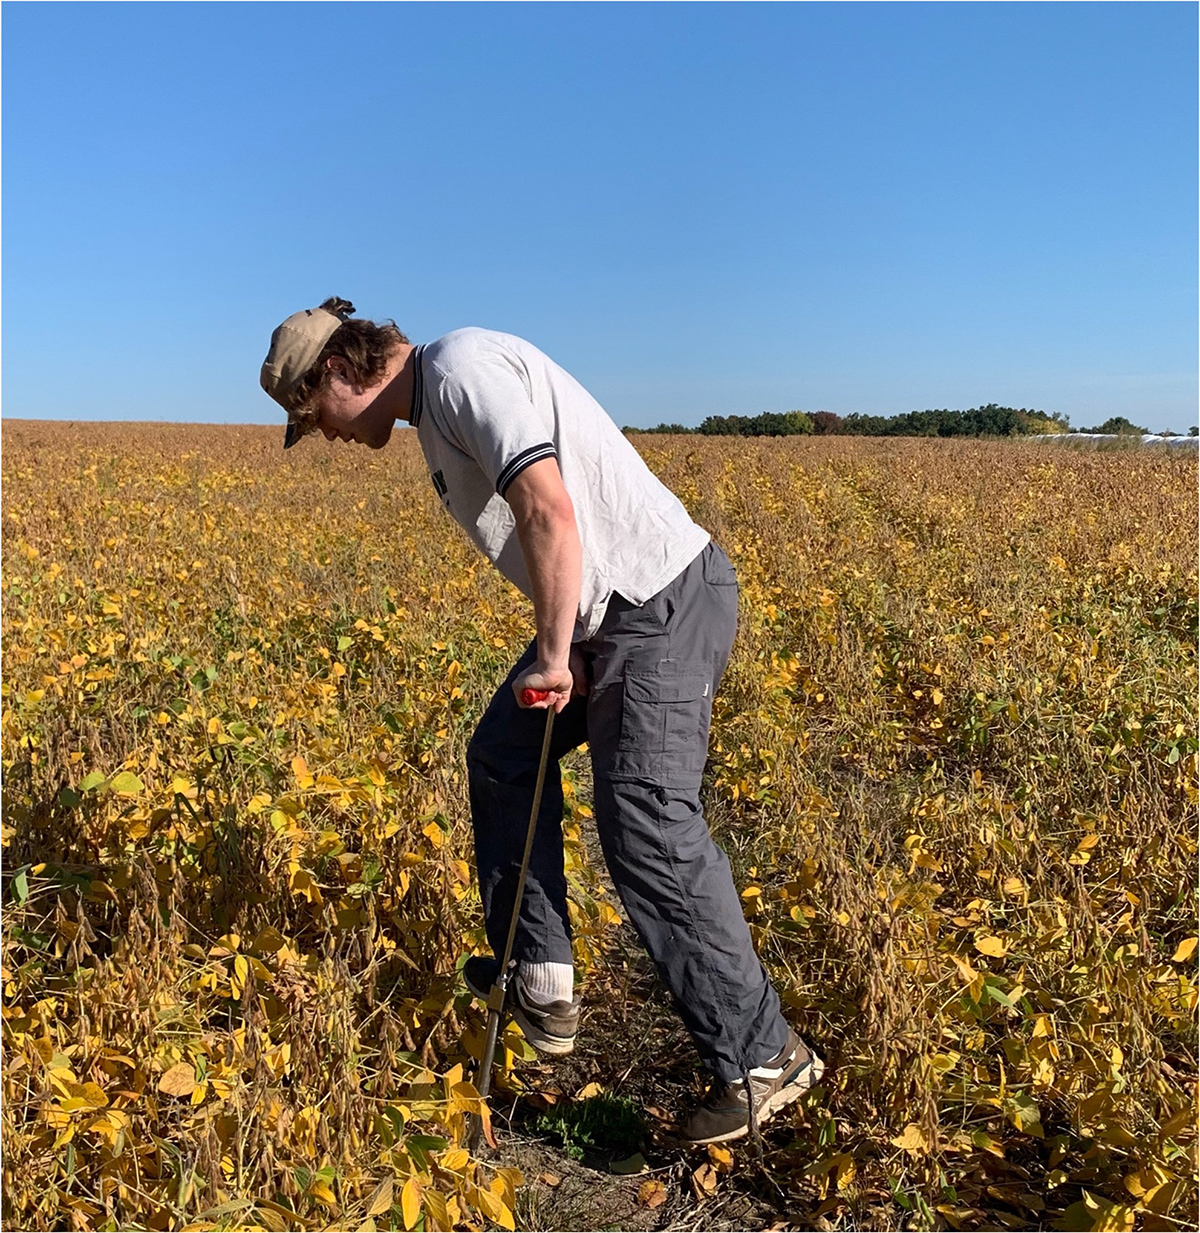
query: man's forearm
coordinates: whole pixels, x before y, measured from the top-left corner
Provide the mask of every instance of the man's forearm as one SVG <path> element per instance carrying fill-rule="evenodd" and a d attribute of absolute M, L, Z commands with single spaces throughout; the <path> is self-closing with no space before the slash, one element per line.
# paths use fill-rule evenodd
<path fill-rule="evenodd" d="M 566 668 L 568 661 L 572 637 L 578 614 L 582 572 L 582 551 L 573 509 L 568 502 L 532 511 L 523 519 L 518 519 L 517 530 L 532 585 L 538 643 L 538 658 L 545 667 Z"/>

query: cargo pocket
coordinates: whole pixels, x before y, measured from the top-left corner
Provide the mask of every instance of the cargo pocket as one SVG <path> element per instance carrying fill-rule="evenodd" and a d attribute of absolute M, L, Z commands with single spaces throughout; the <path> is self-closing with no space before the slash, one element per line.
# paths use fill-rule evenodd
<path fill-rule="evenodd" d="M 702 774 L 707 751 L 707 721 L 711 705 L 711 682 L 707 672 L 695 670 L 666 673 L 657 670 L 640 674 L 627 673 L 623 682 L 621 728 L 618 749 L 618 761 L 624 773 L 664 784 L 688 785 Z"/>
<path fill-rule="evenodd" d="M 706 552 L 703 567 L 704 578 L 707 583 L 720 586 L 737 586 L 737 578 L 735 569 L 725 553 L 714 543 L 710 551 Z"/>

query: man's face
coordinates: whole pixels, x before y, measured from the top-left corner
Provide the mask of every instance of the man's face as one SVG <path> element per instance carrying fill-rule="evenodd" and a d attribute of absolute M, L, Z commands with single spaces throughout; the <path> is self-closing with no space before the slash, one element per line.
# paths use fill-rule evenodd
<path fill-rule="evenodd" d="M 341 440 L 363 444 L 373 449 L 382 449 L 390 438 L 393 420 L 376 404 L 382 385 L 363 388 L 353 383 L 342 364 L 336 362 L 341 357 L 332 357 L 330 364 L 330 380 L 317 399 L 318 427 L 327 440 Z"/>

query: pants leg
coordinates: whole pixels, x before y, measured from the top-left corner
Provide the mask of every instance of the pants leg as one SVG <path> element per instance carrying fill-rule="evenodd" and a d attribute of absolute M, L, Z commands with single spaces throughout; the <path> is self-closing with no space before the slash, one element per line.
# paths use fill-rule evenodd
<path fill-rule="evenodd" d="M 787 1029 L 776 994 L 754 950 L 726 856 L 711 839 L 699 799 L 714 693 L 728 661 L 738 618 L 736 577 L 726 555 L 713 543 L 666 588 L 640 607 L 614 595 L 601 629 L 583 648 L 593 664 L 594 683 L 587 699 L 587 725 L 594 772 L 596 819 L 605 858 L 624 907 L 671 993 L 706 1065 L 722 1080 L 733 1081 L 777 1054 L 786 1042 Z"/>
<path fill-rule="evenodd" d="M 477 865 L 487 936 L 494 955 L 503 956 L 530 817 L 546 721 L 545 710 L 519 708 L 511 687 L 512 681 L 536 661 L 536 641 L 529 646 L 492 699 L 467 749 L 468 780 Z M 586 702 L 575 697 L 555 719 L 551 747 L 513 955 L 526 962 L 572 963 L 562 836 L 563 797 L 557 760 L 586 739 Z"/>

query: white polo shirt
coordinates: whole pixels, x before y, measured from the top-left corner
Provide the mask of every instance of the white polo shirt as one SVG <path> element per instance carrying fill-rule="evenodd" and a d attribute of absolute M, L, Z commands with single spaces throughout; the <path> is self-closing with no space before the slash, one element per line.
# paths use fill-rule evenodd
<path fill-rule="evenodd" d="M 582 585 L 574 641 L 590 638 L 599 628 L 613 591 L 636 603 L 643 603 L 674 579 L 708 543 L 710 534 L 693 522 L 679 499 L 657 479 L 607 414 L 579 383 L 534 346 L 516 336 L 467 327 L 416 348 L 413 422 L 434 484 L 443 504 L 498 569 L 528 597 L 532 586 L 505 492 L 526 466 L 554 456 L 573 504 L 582 548 Z"/>

